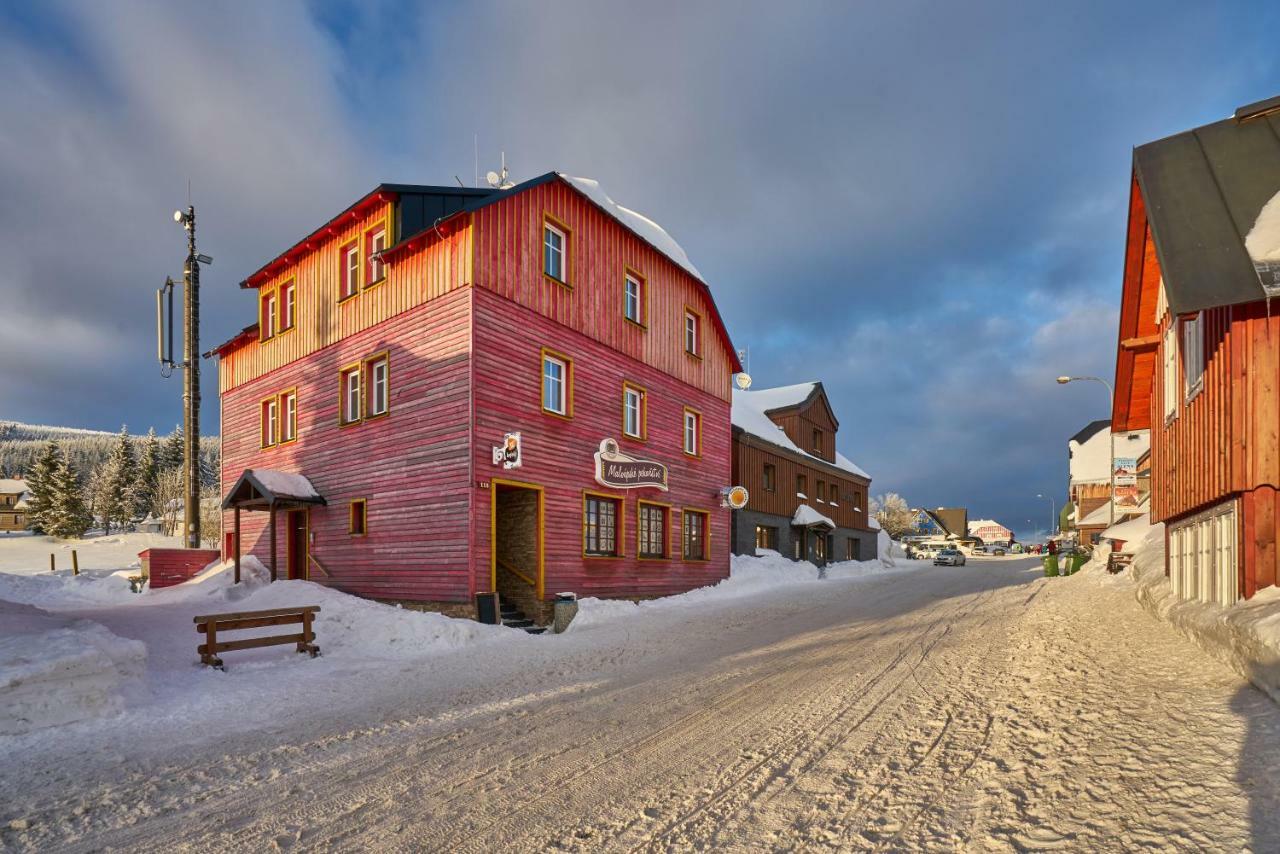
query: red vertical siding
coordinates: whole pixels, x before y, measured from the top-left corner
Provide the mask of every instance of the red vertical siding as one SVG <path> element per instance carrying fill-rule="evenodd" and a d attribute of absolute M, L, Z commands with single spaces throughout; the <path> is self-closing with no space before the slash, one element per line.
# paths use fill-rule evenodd
<path fill-rule="evenodd" d="M 712 306 L 699 283 L 687 272 L 620 224 L 567 184 L 554 180 L 478 210 L 474 219 L 476 251 L 474 278 L 476 284 L 610 347 L 722 399 L 729 400 L 732 352 L 718 336 L 712 318 Z M 542 272 L 542 222 L 549 215 L 569 230 L 569 288 L 546 278 Z M 623 275 L 629 267 L 645 279 L 647 296 L 646 329 L 628 321 L 622 311 Z M 695 359 L 684 353 L 683 328 L 686 305 L 702 315 L 702 359 Z"/>
<path fill-rule="evenodd" d="M 309 526 L 313 537 L 310 579 L 365 596 L 440 601 L 468 600 L 468 372 L 470 290 L 462 289 L 432 301 L 235 389 L 223 396 L 223 482 L 228 488 L 245 468 L 266 468 L 306 474 L 329 503 L 310 510 Z M 390 350 L 390 416 L 341 428 L 338 424 L 338 367 L 383 350 Z M 258 448 L 258 400 L 294 385 L 298 390 L 298 441 L 274 448 Z M 243 552 L 268 562 L 267 513 L 242 511 Z M 356 538 L 348 534 L 348 504 L 354 497 L 368 500 L 368 535 Z M 284 575 L 284 515 L 278 517 L 278 562 Z M 233 513 L 224 513 L 224 528 L 232 531 Z"/>
<path fill-rule="evenodd" d="M 729 403 L 640 362 L 626 358 L 592 338 L 483 289 L 475 289 L 475 425 L 473 457 L 477 480 L 472 525 L 477 534 L 473 566 L 478 589 L 488 589 L 490 568 L 489 533 L 491 490 L 479 485 L 496 477 L 535 483 L 545 487 L 545 559 L 547 595 L 568 589 L 583 595 L 608 596 L 667 595 L 728 577 L 730 511 L 719 507 L 718 488 L 731 482 Z M 671 560 L 637 560 L 636 515 L 639 498 L 710 512 L 710 561 L 679 560 L 678 516 L 672 514 Z M 622 451 L 668 465 L 670 492 L 653 489 L 611 490 L 595 483 L 593 455 L 604 438 L 619 439 Z M 624 532 L 621 559 L 583 558 L 582 491 L 601 491 L 623 495 Z M 573 359 L 573 418 L 565 420 L 541 411 L 541 350 L 546 346 Z M 647 389 L 648 432 L 646 441 L 627 439 L 620 434 L 622 380 L 637 382 Z M 699 408 L 703 418 L 703 451 L 699 459 L 682 452 L 682 407 Z M 523 466 L 510 472 L 492 464 L 491 451 L 510 430 L 522 433 Z"/>

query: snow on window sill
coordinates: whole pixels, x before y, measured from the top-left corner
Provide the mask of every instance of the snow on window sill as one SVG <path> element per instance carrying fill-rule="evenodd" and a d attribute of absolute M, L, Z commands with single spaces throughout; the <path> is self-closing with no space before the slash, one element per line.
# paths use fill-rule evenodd
<path fill-rule="evenodd" d="M 801 492 L 797 492 L 796 497 L 803 499 L 808 500 L 808 496 Z"/>

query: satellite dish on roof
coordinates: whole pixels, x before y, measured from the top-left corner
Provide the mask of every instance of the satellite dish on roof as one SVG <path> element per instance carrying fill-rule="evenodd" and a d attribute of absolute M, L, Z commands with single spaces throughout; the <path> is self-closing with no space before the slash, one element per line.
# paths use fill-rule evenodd
<path fill-rule="evenodd" d="M 745 391 L 750 388 L 752 381 L 750 375 L 744 372 L 740 372 L 734 376 L 735 385 L 741 390 Z"/>
<path fill-rule="evenodd" d="M 515 186 L 514 182 L 509 180 L 509 173 L 505 163 L 505 151 L 502 155 L 501 167 L 499 171 L 489 171 L 486 175 L 486 181 L 491 188 L 499 190 L 504 190 L 509 189 Z"/>
<path fill-rule="evenodd" d="M 489 171 L 486 175 L 486 182 L 495 189 L 499 187 L 501 183 L 501 177 L 496 171 Z"/>

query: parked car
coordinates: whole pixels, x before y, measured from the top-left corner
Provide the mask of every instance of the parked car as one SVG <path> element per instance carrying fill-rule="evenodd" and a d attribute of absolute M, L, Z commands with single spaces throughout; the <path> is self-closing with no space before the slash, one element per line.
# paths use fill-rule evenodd
<path fill-rule="evenodd" d="M 1004 556 L 1007 552 L 1006 547 L 1002 545 L 991 545 L 985 547 L 985 553 L 994 556 Z"/>
<path fill-rule="evenodd" d="M 934 565 L 964 566 L 966 562 L 964 554 L 956 548 L 944 548 L 938 552 L 934 559 Z"/>

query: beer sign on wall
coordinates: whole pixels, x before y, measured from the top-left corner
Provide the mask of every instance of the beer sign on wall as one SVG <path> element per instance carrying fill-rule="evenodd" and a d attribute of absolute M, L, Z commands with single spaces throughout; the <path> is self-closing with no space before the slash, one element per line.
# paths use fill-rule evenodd
<path fill-rule="evenodd" d="M 667 491 L 667 467 L 661 463 L 636 458 L 622 452 L 615 439 L 606 439 L 601 442 L 599 449 L 595 454 L 595 480 L 606 487 L 625 489 L 630 488 L 651 487 Z"/>

